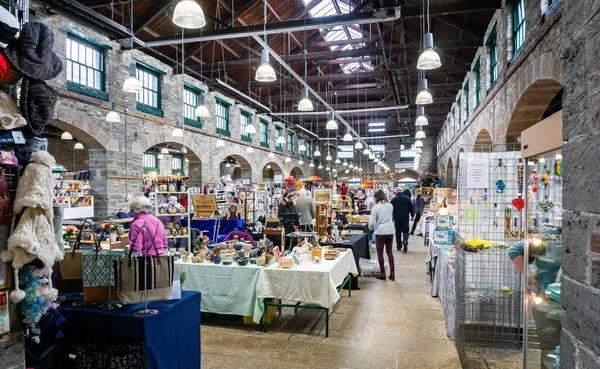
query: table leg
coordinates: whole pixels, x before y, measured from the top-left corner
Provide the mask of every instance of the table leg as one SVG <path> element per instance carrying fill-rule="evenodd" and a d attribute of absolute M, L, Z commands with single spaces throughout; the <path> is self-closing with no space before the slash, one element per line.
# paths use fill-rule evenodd
<path fill-rule="evenodd" d="M 328 338 L 329 332 L 329 309 L 327 309 L 329 308 L 325 309 L 326 317 L 326 338 Z"/>
<path fill-rule="evenodd" d="M 282 301 L 283 300 L 279 299 L 279 315 L 281 315 L 282 311 L 282 305 L 281 307 Z"/>
<path fill-rule="evenodd" d="M 348 280 L 347 284 L 348 290 L 348 296 L 351 297 L 352 283 L 352 278 L 350 273 L 349 273 L 347 278 Z"/>
<path fill-rule="evenodd" d="M 267 333 L 267 310 L 268 308 L 267 299 L 265 299 L 263 300 L 264 308 L 263 314 L 261 318 L 261 322 L 263 326 L 263 332 Z"/>

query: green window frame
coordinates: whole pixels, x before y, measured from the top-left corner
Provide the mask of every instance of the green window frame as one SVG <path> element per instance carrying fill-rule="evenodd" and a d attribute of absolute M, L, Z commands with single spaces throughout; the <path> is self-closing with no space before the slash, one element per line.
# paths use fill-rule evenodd
<path fill-rule="evenodd" d="M 514 55 L 518 54 L 525 42 L 526 30 L 525 5 L 523 0 L 519 0 L 514 6 L 513 11 L 513 45 Z"/>
<path fill-rule="evenodd" d="M 465 109 L 466 107 L 465 114 L 465 123 L 468 121 L 470 112 L 469 99 L 469 83 L 468 79 L 463 88 L 463 92 L 465 99 Z"/>
<path fill-rule="evenodd" d="M 306 144 L 307 148 L 306 154 L 307 158 L 312 158 L 312 150 L 313 142 L 312 140 L 308 140 Z"/>
<path fill-rule="evenodd" d="M 161 74 L 154 70 L 139 63 L 136 63 L 136 72 L 138 80 L 140 80 L 142 84 L 142 92 L 137 94 L 136 100 L 137 102 L 136 107 L 138 111 L 158 116 L 163 118 L 163 112 L 161 109 Z"/>
<path fill-rule="evenodd" d="M 475 110 L 480 105 L 481 99 L 481 78 L 480 63 L 480 59 L 479 57 L 473 69 L 473 72 L 475 76 L 475 102 L 476 100 Z"/>
<path fill-rule="evenodd" d="M 181 156 L 172 156 L 171 159 L 171 168 L 172 174 L 177 175 L 184 175 L 184 166 L 183 161 L 184 163 L 184 158 Z"/>
<path fill-rule="evenodd" d="M 155 152 L 144 152 L 143 157 L 143 169 L 144 173 L 152 172 L 156 171 L 157 173 L 159 170 L 159 163 L 158 154 Z"/>
<path fill-rule="evenodd" d="M 282 136 L 283 136 L 283 127 L 277 126 L 275 126 L 275 138 L 277 139 Z M 283 152 L 283 144 L 279 143 L 276 143 L 275 146 L 275 150 L 279 152 Z"/>
<path fill-rule="evenodd" d="M 496 27 L 494 27 L 488 39 L 487 44 L 490 48 L 489 54 L 490 58 L 489 72 L 490 74 L 490 86 L 489 91 L 493 88 L 498 78 L 498 57 L 497 52 L 498 54 L 497 40 Z"/>
<path fill-rule="evenodd" d="M 459 128 L 456 130 L 460 130 L 460 128 L 462 125 L 462 113 L 461 98 L 459 97 L 457 101 L 458 109 L 458 117 L 457 124 Z"/>
<path fill-rule="evenodd" d="M 202 128 L 202 124 L 200 118 L 196 116 L 196 107 L 198 106 L 199 96 L 203 91 L 190 85 L 184 84 L 183 96 L 184 124 L 190 126 L 198 128 Z"/>
<path fill-rule="evenodd" d="M 230 137 L 229 122 L 229 109 L 231 105 L 227 102 L 219 98 L 215 98 L 216 105 L 215 120 L 216 128 L 216 132 L 225 136 Z"/>
<path fill-rule="evenodd" d="M 294 153 L 294 135 L 292 132 L 288 132 L 288 137 L 287 141 L 288 145 L 288 153 L 291 155 L 295 154 Z"/>
<path fill-rule="evenodd" d="M 67 83 L 67 90 L 91 97 L 107 101 L 109 96 L 105 90 L 105 49 L 97 44 L 67 32 L 66 45 L 66 61 Z"/>
<path fill-rule="evenodd" d="M 269 124 L 268 120 L 260 119 L 260 134 L 261 138 L 260 140 L 260 144 L 262 147 L 269 148 Z"/>
<path fill-rule="evenodd" d="M 247 127 L 252 124 L 252 114 L 241 109 L 240 114 L 240 119 L 241 125 L 240 123 L 241 131 L 241 140 L 247 142 L 251 142 L 251 135 L 246 132 Z"/>

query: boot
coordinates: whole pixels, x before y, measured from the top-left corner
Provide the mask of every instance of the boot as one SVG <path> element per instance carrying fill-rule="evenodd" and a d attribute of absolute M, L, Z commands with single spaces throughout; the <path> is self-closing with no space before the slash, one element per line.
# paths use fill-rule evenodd
<path fill-rule="evenodd" d="M 386 280 L 386 276 L 385 273 L 380 273 L 379 276 L 376 277 L 376 279 L 382 280 Z"/>
<path fill-rule="evenodd" d="M 395 274 L 396 273 L 392 272 L 389 277 L 390 280 L 393 281 L 395 280 Z"/>

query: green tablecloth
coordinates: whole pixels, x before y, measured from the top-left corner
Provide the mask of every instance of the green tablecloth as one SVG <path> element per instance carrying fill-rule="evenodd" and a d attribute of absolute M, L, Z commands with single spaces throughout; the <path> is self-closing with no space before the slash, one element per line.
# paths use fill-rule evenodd
<path fill-rule="evenodd" d="M 244 266 L 238 266 L 235 262 L 231 265 L 214 264 L 207 262 L 199 264 L 178 262 L 181 266 L 181 272 L 186 272 L 186 279 L 182 287 L 183 290 L 198 291 L 202 293 L 201 312 L 248 316 L 253 316 L 257 304 L 256 293 L 256 284 L 262 268 L 252 264 Z"/>

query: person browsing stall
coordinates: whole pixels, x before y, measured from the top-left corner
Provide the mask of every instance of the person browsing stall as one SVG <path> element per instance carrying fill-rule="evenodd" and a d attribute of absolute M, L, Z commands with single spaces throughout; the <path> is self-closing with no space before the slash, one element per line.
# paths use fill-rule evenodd
<path fill-rule="evenodd" d="M 163 256 L 168 246 L 165 231 L 165 227 L 161 221 L 152 214 L 152 205 L 149 199 L 143 196 L 138 196 L 131 201 L 129 205 L 130 211 L 134 218 L 129 231 L 129 236 L 131 252 L 143 253 L 154 256 L 158 255 Z"/>
<path fill-rule="evenodd" d="M 413 201 L 413 208 L 415 215 L 414 221 L 412 227 L 412 231 L 411 229 L 410 235 L 414 235 L 415 230 L 421 218 L 424 208 L 424 199 L 419 189 L 415 189 L 414 191 L 415 197 Z"/>
<path fill-rule="evenodd" d="M 390 272 L 389 279 L 393 281 L 395 280 L 394 258 L 392 252 L 392 247 L 395 230 L 393 222 L 393 207 L 388 201 L 384 191 L 380 189 L 375 193 L 374 198 L 376 204 L 373 206 L 369 220 L 369 228 L 374 231 L 376 239 L 376 246 L 380 270 L 380 274 L 375 278 L 382 280 L 386 280 L 384 261 L 384 248 L 387 255 L 390 266 Z"/>
<path fill-rule="evenodd" d="M 397 249 L 399 252 L 401 249 L 401 244 L 403 247 L 403 251 L 407 252 L 409 233 L 409 215 L 414 218 L 414 214 L 412 202 L 410 198 L 403 194 L 403 188 L 397 188 L 395 192 L 396 193 L 395 197 L 390 201 L 393 206 L 393 217 L 396 235 Z"/>
<path fill-rule="evenodd" d="M 298 196 L 295 207 L 300 215 L 300 225 L 303 231 L 313 230 L 312 229 L 315 223 L 316 215 L 316 208 L 315 203 L 312 197 L 308 196 L 308 191 L 304 189 L 300 189 L 298 192 Z"/>

